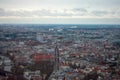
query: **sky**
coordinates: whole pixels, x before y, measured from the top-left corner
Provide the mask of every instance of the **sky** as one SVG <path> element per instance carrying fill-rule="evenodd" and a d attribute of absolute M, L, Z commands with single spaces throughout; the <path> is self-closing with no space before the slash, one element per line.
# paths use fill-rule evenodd
<path fill-rule="evenodd" d="M 120 24 L 120 0 L 0 0 L 0 23 L 25 23 L 50 24 Z"/>

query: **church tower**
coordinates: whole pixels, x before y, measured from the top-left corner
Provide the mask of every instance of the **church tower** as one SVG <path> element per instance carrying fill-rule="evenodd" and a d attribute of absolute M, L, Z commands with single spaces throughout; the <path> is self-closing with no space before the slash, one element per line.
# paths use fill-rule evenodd
<path fill-rule="evenodd" d="M 59 69 L 59 50 L 57 45 L 56 44 L 55 51 L 55 55 L 54 53 L 55 58 L 54 67 L 54 71 L 58 71 Z"/>

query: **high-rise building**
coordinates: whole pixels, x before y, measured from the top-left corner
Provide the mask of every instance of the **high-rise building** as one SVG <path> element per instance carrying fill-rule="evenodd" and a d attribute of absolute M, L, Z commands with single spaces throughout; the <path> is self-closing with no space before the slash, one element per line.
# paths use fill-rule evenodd
<path fill-rule="evenodd" d="M 38 33 L 36 36 L 36 39 L 40 42 L 44 42 L 44 38 L 42 34 Z"/>

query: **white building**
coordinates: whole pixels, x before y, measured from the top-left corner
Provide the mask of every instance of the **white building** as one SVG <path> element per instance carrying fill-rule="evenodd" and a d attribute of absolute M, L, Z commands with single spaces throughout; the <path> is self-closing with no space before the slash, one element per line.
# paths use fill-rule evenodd
<path fill-rule="evenodd" d="M 24 76 L 27 80 L 31 80 L 32 77 L 37 77 L 42 78 L 41 75 L 40 71 L 26 71 L 25 73 L 24 71 Z"/>
<path fill-rule="evenodd" d="M 45 41 L 44 42 L 44 38 L 43 34 L 38 33 L 36 36 L 36 39 L 40 42 L 44 43 Z"/>

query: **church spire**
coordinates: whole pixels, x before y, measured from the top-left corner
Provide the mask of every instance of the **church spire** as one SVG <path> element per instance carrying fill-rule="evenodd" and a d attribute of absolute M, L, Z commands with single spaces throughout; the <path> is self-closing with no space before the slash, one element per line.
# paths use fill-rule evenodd
<path fill-rule="evenodd" d="M 57 71 L 59 70 L 59 52 L 58 45 L 56 45 L 55 50 L 55 61 L 54 70 Z"/>

